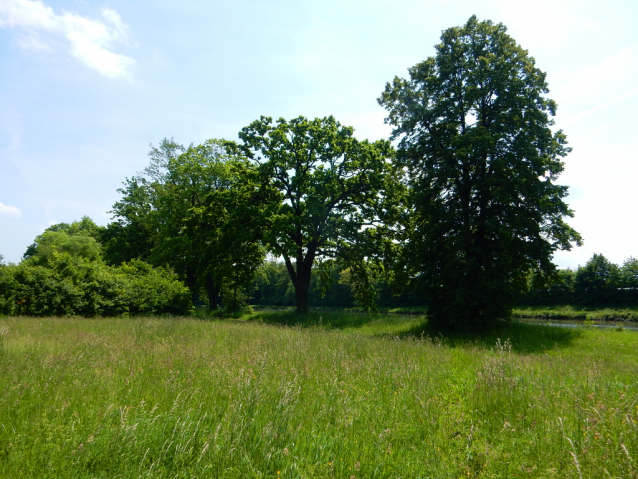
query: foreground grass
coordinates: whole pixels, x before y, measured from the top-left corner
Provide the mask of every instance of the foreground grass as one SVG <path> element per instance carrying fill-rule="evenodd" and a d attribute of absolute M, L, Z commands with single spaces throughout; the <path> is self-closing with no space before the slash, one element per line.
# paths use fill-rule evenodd
<path fill-rule="evenodd" d="M 629 331 L 571 330 L 524 324 L 505 325 L 480 337 L 422 335 L 421 317 L 326 313 L 301 318 L 284 312 L 259 312 L 244 321 L 176 319 L 68 319 L 0 318 L 0 477 L 225 477 L 229 478 L 356 477 L 451 478 L 466 477 L 638 477 L 638 334 Z"/>

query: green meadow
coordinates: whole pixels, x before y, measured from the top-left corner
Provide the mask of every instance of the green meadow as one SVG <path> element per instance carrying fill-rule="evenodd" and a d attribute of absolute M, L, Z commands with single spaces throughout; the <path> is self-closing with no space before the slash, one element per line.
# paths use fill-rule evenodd
<path fill-rule="evenodd" d="M 565 328 L 512 322 L 479 336 L 429 331 L 422 316 L 389 315 L 371 316 L 357 313 L 325 312 L 300 316 L 284 311 L 262 311 L 234 319 L 129 318 L 107 319 L 3 317 L 0 321 L 0 477 L 7 478 L 453 478 L 627 478 L 638 477 L 638 332 L 619 329 Z"/>

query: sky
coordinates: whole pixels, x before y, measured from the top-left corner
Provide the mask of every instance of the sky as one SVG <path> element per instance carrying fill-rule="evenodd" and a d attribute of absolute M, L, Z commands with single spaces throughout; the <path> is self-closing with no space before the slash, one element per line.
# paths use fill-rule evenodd
<path fill-rule="evenodd" d="M 516 2 L 509 0 L 392 0 L 237 0 L 231 1 L 115 0 L 0 0 L 0 253 L 6 261 L 19 262 L 28 245 L 51 224 L 76 221 L 86 215 L 102 226 L 111 221 L 110 208 L 120 197 L 122 182 L 147 166 L 149 146 L 169 137 L 185 145 L 213 138 L 237 139 L 238 130 L 262 116 L 290 119 L 302 115 L 311 118 L 332 115 L 344 125 L 353 126 L 358 139 L 388 139 L 392 129 L 384 124 L 385 110 L 376 103 L 387 81 L 408 76 L 407 69 L 431 56 L 443 30 L 464 24 L 471 15 L 506 25 L 510 35 L 535 58 L 537 67 L 548 74 L 549 96 L 557 102 L 556 129 L 563 129 L 573 151 L 564 161 L 566 169 L 557 183 L 569 186 L 567 202 L 576 214 L 568 223 L 583 235 L 585 245 L 568 252 L 557 252 L 553 260 L 561 268 L 577 268 L 598 252 L 619 265 L 631 256 L 638 256 L 638 150 L 633 142 L 638 130 L 638 37 L 638 2 L 631 0 L 531 0 Z"/>

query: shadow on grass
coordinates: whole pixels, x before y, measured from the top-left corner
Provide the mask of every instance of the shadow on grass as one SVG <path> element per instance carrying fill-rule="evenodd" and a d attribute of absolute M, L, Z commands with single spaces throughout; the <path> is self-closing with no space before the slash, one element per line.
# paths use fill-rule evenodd
<path fill-rule="evenodd" d="M 574 328 L 564 328 L 540 324 L 533 324 L 514 321 L 502 321 L 495 324 L 491 327 L 480 331 L 459 331 L 434 327 L 424 321 L 422 324 L 407 331 L 402 332 L 398 337 L 429 337 L 451 347 L 477 346 L 492 349 L 496 347 L 519 353 L 534 353 L 547 351 L 552 349 L 569 347 L 575 339 L 581 336 L 581 331 Z"/>
<path fill-rule="evenodd" d="M 302 314 L 290 310 L 288 311 L 278 311 L 258 312 L 249 319 L 260 321 L 267 324 L 308 328 L 314 327 L 328 330 L 333 329 L 359 328 L 373 321 L 377 321 L 381 318 L 386 318 L 388 315 L 373 315 L 361 312 L 312 311 L 306 314 Z"/>
<path fill-rule="evenodd" d="M 499 347 L 519 353 L 535 353 L 568 347 L 582 334 L 577 328 L 563 328 L 541 324 L 533 324 L 514 321 L 506 321 L 498 322 L 488 329 L 468 331 L 458 331 L 433 327 L 425 320 L 418 322 L 418 317 L 392 314 L 370 314 L 347 311 L 312 311 L 306 314 L 298 314 L 294 310 L 276 311 L 260 311 L 252 315 L 248 320 L 261 322 L 267 324 L 293 327 L 331 329 L 361 328 L 373 322 L 381 326 L 376 334 L 372 331 L 372 336 L 400 339 L 428 337 L 450 347 L 478 347 L 488 349 Z"/>

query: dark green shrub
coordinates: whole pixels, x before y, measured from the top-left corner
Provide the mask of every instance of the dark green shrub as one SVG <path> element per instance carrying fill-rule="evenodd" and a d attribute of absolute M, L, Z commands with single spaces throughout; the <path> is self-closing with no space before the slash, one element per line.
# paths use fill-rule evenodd
<path fill-rule="evenodd" d="M 133 260 L 129 263 L 125 263 L 116 269 L 125 280 L 124 302 L 128 305 L 128 311 L 130 315 L 189 314 L 193 309 L 190 290 L 180 282 L 175 274 L 163 268 L 154 268 L 150 265 L 140 260 Z"/>

